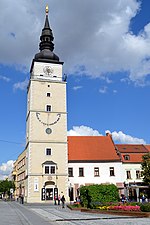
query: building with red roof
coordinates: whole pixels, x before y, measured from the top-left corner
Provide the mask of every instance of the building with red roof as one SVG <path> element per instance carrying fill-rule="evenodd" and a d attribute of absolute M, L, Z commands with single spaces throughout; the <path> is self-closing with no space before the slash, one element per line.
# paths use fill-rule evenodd
<path fill-rule="evenodd" d="M 120 195 L 124 194 L 132 200 L 139 200 L 140 192 L 148 188 L 147 186 L 143 186 L 141 164 L 142 160 L 142 156 L 150 151 L 150 145 L 134 144 L 117 144 L 115 145 L 110 134 L 105 135 L 107 136 L 68 136 L 68 165 L 69 187 L 71 194 L 72 198 L 77 196 L 79 193 L 79 188 L 84 185 L 107 183 L 107 184 L 112 183 L 116 185 L 120 191 Z"/>
<path fill-rule="evenodd" d="M 117 149 L 114 144 L 111 135 L 105 136 L 68 136 L 68 172 L 69 178 L 70 188 L 76 197 L 77 196 L 79 188 L 84 185 L 96 184 L 107 183 L 111 183 L 116 184 L 119 189 L 121 194 L 124 189 L 124 180 L 122 170 L 122 164 L 120 156 Z"/>
<path fill-rule="evenodd" d="M 140 192 L 144 191 L 149 188 L 147 186 L 143 186 L 144 184 L 142 180 L 142 169 L 141 164 L 143 155 L 147 154 L 149 152 L 147 146 L 142 144 L 116 144 L 116 148 L 117 148 L 120 154 L 121 159 L 122 163 L 122 167 L 124 175 L 124 179 L 126 190 L 128 193 L 127 194 L 132 201 L 133 198 L 136 199 L 138 202 L 140 197 Z"/>

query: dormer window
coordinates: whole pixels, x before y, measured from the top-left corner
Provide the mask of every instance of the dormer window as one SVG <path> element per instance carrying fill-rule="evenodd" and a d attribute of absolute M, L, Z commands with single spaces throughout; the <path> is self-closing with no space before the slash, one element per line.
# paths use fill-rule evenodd
<path fill-rule="evenodd" d="M 123 158 L 124 156 L 124 160 L 130 160 L 130 156 L 128 155 L 124 155 Z"/>

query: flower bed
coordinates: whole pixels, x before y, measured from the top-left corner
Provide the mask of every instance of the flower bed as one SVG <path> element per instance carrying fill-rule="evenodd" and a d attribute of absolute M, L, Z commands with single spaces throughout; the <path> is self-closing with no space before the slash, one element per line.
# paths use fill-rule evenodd
<path fill-rule="evenodd" d="M 109 206 L 108 205 L 107 210 L 114 210 L 129 211 L 141 211 L 140 208 L 140 206 L 135 205 L 137 206 L 127 205 L 120 205 L 118 206 Z"/>
<path fill-rule="evenodd" d="M 94 213 L 103 214 L 108 214 L 126 216 L 144 217 L 149 217 L 150 219 L 150 203 L 144 203 L 144 204 L 136 202 L 132 202 L 124 204 L 120 203 L 121 202 L 115 203 L 110 202 L 108 203 L 102 204 L 102 203 L 98 205 L 94 208 L 91 208 L 93 209 L 83 207 L 79 204 L 73 203 L 75 204 L 69 205 L 68 204 L 68 208 L 69 208 L 72 210 L 79 210 L 82 212 Z"/>

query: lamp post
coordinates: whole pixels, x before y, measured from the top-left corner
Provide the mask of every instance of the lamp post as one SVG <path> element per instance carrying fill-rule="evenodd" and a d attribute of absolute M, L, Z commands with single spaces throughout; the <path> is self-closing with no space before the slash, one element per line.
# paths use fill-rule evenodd
<path fill-rule="evenodd" d="M 71 183 L 70 182 L 69 189 L 69 193 L 70 203 L 70 205 L 72 200 L 73 202 L 73 188 Z"/>
<path fill-rule="evenodd" d="M 44 183 L 42 190 L 42 200 L 45 200 L 46 202 L 46 196 L 45 185 Z"/>
<path fill-rule="evenodd" d="M 124 194 L 128 200 L 129 193 L 129 189 L 128 191 L 129 185 L 129 184 L 126 180 L 124 183 Z"/>

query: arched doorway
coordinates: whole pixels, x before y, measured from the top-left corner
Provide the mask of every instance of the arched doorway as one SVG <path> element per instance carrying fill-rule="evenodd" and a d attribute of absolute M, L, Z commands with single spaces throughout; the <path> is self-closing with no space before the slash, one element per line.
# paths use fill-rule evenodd
<path fill-rule="evenodd" d="M 46 181 L 44 185 L 44 188 L 42 188 L 42 200 L 54 200 L 54 195 L 57 199 L 58 197 L 58 189 L 55 184 L 55 182 L 51 181 Z"/>

